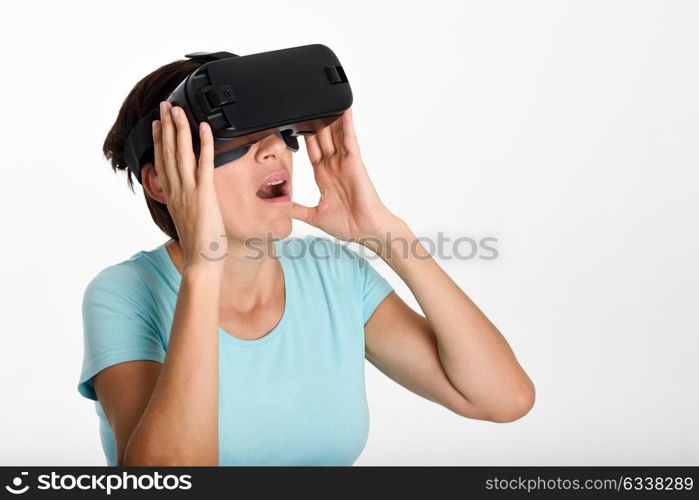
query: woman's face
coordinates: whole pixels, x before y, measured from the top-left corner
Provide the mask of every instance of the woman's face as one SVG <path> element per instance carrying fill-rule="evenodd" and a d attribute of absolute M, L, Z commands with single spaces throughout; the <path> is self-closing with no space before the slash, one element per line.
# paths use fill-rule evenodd
<path fill-rule="evenodd" d="M 275 238 L 284 239 L 292 232 L 292 181 L 292 152 L 279 135 L 272 134 L 251 145 L 246 154 L 239 159 L 214 168 L 214 183 L 227 237 L 244 243 L 247 238 L 260 238 L 264 240 Z M 149 195 L 164 204 L 165 197 L 155 169 L 150 163 L 143 166 L 144 189 L 148 190 Z"/>
<path fill-rule="evenodd" d="M 272 134 L 253 144 L 243 157 L 215 168 L 214 173 L 214 182 L 218 200 L 227 234 L 234 239 L 243 241 L 247 238 L 254 237 L 265 239 L 274 238 L 286 238 L 292 231 L 292 182 L 292 152 L 279 135 Z"/>

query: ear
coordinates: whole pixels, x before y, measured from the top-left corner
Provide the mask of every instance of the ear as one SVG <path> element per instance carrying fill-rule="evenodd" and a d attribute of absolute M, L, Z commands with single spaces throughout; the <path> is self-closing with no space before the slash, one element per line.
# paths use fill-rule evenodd
<path fill-rule="evenodd" d="M 163 204 L 166 204 L 166 198 L 157 172 L 152 163 L 146 163 L 142 166 L 141 173 L 142 187 L 151 198 Z"/>

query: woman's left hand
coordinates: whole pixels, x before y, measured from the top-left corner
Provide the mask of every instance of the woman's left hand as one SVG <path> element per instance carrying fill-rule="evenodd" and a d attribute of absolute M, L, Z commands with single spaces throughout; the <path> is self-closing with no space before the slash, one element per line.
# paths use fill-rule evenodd
<path fill-rule="evenodd" d="M 352 111 L 350 107 L 334 122 L 318 131 L 313 135 L 305 135 L 306 150 L 314 170 L 314 177 L 321 194 L 317 207 L 309 207 L 293 202 L 293 218 L 301 220 L 341 240 L 359 240 L 369 238 L 377 238 L 384 239 L 385 233 L 399 220 L 382 203 L 368 175 L 361 157 L 352 119 Z"/>

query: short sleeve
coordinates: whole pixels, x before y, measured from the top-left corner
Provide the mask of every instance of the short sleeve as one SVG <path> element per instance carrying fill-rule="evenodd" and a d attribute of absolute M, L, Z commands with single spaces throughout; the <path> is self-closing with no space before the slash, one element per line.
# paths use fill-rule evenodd
<path fill-rule="evenodd" d="M 122 362 L 136 360 L 150 360 L 163 363 L 165 358 L 165 346 L 148 313 L 148 302 L 150 294 L 145 283 L 133 269 L 117 265 L 105 269 L 92 279 L 85 289 L 82 302 L 83 342 L 84 347 L 82 368 L 78 385 L 78 392 L 86 398 L 98 401 L 92 381 L 93 376 L 107 367 Z"/>
<path fill-rule="evenodd" d="M 367 259 L 357 254 L 359 271 L 361 279 L 361 292 L 362 298 L 363 320 L 364 325 L 369 319 L 374 311 L 383 300 L 393 289 L 386 279 L 375 269 Z"/>

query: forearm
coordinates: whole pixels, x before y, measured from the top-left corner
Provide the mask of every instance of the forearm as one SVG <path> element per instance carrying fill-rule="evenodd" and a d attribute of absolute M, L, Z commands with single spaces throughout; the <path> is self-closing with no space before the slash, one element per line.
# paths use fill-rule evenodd
<path fill-rule="evenodd" d="M 509 421 L 527 412 L 533 402 L 534 385 L 517 361 L 515 355 L 499 331 L 429 254 L 406 224 L 398 218 L 381 236 L 379 245 L 372 243 L 366 246 L 376 252 L 406 283 L 420 306 L 436 338 L 440 360 L 446 374 L 454 387 L 472 404 L 481 408 L 498 421 Z"/>
<path fill-rule="evenodd" d="M 218 465 L 218 332 L 221 271 L 216 265 L 188 269 L 184 271 L 177 300 L 166 357 L 149 402 L 127 445 L 124 461 L 126 465 Z"/>

